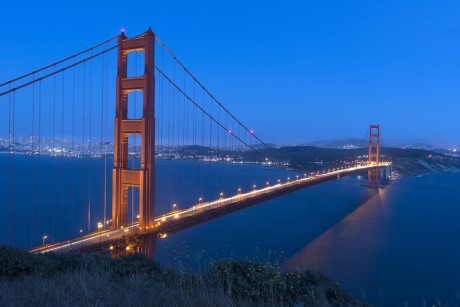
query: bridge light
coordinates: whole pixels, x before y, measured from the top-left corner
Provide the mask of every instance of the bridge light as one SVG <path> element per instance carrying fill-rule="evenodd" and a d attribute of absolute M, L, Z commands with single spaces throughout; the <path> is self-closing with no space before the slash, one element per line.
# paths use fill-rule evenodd
<path fill-rule="evenodd" d="M 48 237 L 49 236 L 45 235 L 42 237 L 43 247 L 45 245 L 45 241 Z"/>
<path fill-rule="evenodd" d="M 224 194 L 222 191 L 220 194 L 220 199 L 222 199 Z"/>
<path fill-rule="evenodd" d="M 241 188 L 238 188 L 238 194 L 241 194 Z"/>
<path fill-rule="evenodd" d="M 267 186 L 269 186 L 269 182 L 267 180 L 266 185 Z"/>
<path fill-rule="evenodd" d="M 280 183 L 280 179 L 278 179 L 277 182 Z"/>
<path fill-rule="evenodd" d="M 172 208 L 171 211 L 174 211 L 177 206 L 177 204 L 172 204 Z"/>
<path fill-rule="evenodd" d="M 198 200 L 199 202 L 199 204 L 201 204 L 203 199 L 202 198 L 201 196 Z"/>
<path fill-rule="evenodd" d="M 290 181 L 290 177 L 288 177 L 287 180 Z"/>
<path fill-rule="evenodd" d="M 254 191 L 256 189 L 256 185 L 254 183 L 253 187 Z"/>

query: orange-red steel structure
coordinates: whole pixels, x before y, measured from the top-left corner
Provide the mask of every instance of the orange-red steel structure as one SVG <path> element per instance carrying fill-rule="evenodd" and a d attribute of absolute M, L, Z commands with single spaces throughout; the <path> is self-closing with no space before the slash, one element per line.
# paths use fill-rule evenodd
<path fill-rule="evenodd" d="M 122 33 L 118 39 L 118 64 L 116 82 L 116 102 L 114 142 L 114 163 L 112 185 L 112 227 L 117 228 L 128 226 L 128 187 L 139 189 L 139 223 L 140 229 L 147 229 L 152 226 L 154 218 L 155 198 L 155 175 L 154 160 L 155 138 L 155 119 L 154 115 L 155 95 L 154 54 L 155 40 L 154 34 L 150 29 L 141 36 L 129 39 Z M 141 144 L 140 169 L 130 169 L 128 165 L 128 137 L 134 134 L 140 135 Z M 141 90 L 143 94 L 143 104 L 142 117 L 138 119 L 128 119 L 128 93 Z M 144 55 L 144 75 L 128 77 L 128 53 L 143 51 Z M 153 249 L 154 240 L 147 240 L 143 245 L 144 252 L 149 254 L 148 250 Z"/>
<path fill-rule="evenodd" d="M 376 166 L 376 167 L 368 171 L 368 182 L 370 186 L 378 186 L 380 178 L 380 171 L 378 167 L 380 158 L 380 126 L 371 124 L 369 130 L 369 144 L 368 163 Z"/>

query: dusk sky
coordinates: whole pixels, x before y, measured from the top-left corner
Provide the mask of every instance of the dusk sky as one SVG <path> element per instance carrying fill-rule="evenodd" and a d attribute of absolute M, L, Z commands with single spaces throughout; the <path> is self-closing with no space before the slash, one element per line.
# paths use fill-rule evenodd
<path fill-rule="evenodd" d="M 0 53 L 0 83 L 65 57 L 116 35 L 124 28 L 128 37 L 146 31 L 150 25 L 154 31 L 209 90 L 231 111 L 265 141 L 280 144 L 298 144 L 319 140 L 362 138 L 369 123 L 380 123 L 385 142 L 396 145 L 405 142 L 422 142 L 447 148 L 460 147 L 460 1 L 251 1 L 234 0 L 224 1 L 6 1 L 2 3 L 0 23 L 2 34 Z"/>

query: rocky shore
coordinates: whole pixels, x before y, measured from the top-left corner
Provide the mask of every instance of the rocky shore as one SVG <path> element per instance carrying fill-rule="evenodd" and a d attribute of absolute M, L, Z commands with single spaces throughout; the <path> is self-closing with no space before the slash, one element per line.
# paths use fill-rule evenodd
<path fill-rule="evenodd" d="M 402 176 L 413 176 L 423 174 L 434 173 L 460 172 L 460 159 L 456 158 L 452 158 L 445 156 L 441 157 L 427 156 L 428 157 L 412 158 L 399 158 L 393 159 L 393 169 L 397 175 Z"/>

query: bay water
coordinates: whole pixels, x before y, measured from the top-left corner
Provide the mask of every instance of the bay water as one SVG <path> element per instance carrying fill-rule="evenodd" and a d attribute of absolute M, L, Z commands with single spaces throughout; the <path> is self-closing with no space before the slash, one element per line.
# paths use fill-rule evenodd
<path fill-rule="evenodd" d="M 353 294 L 356 298 L 387 306 L 429 306 L 438 304 L 460 306 L 460 172 L 399 178 L 383 189 L 367 189 L 365 178 L 345 177 L 284 196 L 208 222 L 158 240 L 156 258 L 163 265 L 186 269 L 206 268 L 213 261 L 223 258 L 276 262 L 283 271 L 310 270 L 321 271 Z M 104 203 L 106 208 L 106 216 L 110 216 L 111 169 L 113 164 L 111 159 L 77 158 L 58 158 L 0 154 L 0 243 L 26 248 L 42 244 L 42 236 L 46 234 L 50 242 L 78 236 L 80 229 L 84 232 L 95 230 L 98 222 L 104 219 Z M 236 194 L 238 188 L 248 192 L 254 184 L 258 187 L 301 174 L 291 171 L 253 164 L 157 160 L 156 165 L 157 189 L 156 193 L 157 215 L 169 211 L 174 203 L 181 208 L 197 203 L 200 196 L 205 201 L 217 199 L 222 192 L 227 196 Z M 136 208 L 130 208 L 130 220 L 135 220 Z"/>

